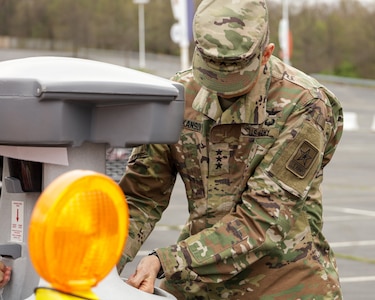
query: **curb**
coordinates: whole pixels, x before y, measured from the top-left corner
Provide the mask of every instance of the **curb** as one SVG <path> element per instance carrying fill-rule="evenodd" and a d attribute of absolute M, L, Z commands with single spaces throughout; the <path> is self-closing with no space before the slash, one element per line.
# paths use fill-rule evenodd
<path fill-rule="evenodd" d="M 371 79 L 363 79 L 346 77 L 342 77 L 330 75 L 318 74 L 309 74 L 313 77 L 319 81 L 323 81 L 335 83 L 339 84 L 352 85 L 374 88 L 375 88 L 375 80 Z"/>

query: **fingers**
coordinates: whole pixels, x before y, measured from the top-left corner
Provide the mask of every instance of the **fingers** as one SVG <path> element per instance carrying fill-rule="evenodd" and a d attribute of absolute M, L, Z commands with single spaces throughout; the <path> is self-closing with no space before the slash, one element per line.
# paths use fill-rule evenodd
<path fill-rule="evenodd" d="M 136 273 L 129 277 L 129 278 L 127 282 L 130 285 L 136 288 L 145 292 L 153 294 L 154 290 L 154 285 L 155 279 L 154 281 L 150 278 L 138 276 L 140 275 L 137 273 Z"/>
<path fill-rule="evenodd" d="M 2 262 L 0 262 L 0 288 L 2 288 L 9 282 L 11 274 L 11 268 L 7 266 Z"/>
<path fill-rule="evenodd" d="M 6 268 L 6 267 L 3 262 L 0 261 L 0 286 L 1 288 L 1 284 L 4 279 Z"/>
<path fill-rule="evenodd" d="M 128 284 L 141 290 L 150 293 L 154 293 L 154 287 L 157 274 L 160 268 L 160 264 L 159 259 L 155 256 L 147 256 L 142 259 L 138 265 L 136 269 L 135 273 L 130 276 L 127 282 Z"/>

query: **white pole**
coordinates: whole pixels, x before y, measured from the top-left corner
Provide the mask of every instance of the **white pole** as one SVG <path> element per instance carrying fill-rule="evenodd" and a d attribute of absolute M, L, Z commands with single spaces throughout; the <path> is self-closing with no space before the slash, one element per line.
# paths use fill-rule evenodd
<path fill-rule="evenodd" d="M 283 20 L 285 28 L 284 29 L 284 33 L 282 38 L 284 39 L 284 46 L 282 50 L 283 52 L 283 59 L 286 64 L 290 64 L 290 56 L 289 49 L 290 45 L 289 40 L 289 7 L 288 9 L 289 4 L 288 0 L 283 0 Z"/>
<path fill-rule="evenodd" d="M 145 29 L 144 10 L 144 4 L 139 2 L 138 7 L 138 12 L 139 32 L 139 68 L 143 69 L 146 65 L 145 54 Z"/>
<path fill-rule="evenodd" d="M 189 68 L 190 64 L 189 59 L 189 47 L 187 46 L 180 46 L 180 55 L 181 69 L 184 70 L 188 68 Z"/>
<path fill-rule="evenodd" d="M 189 61 L 189 47 L 188 26 L 188 6 L 187 4 L 188 0 L 182 0 L 182 7 L 181 5 L 182 11 L 181 18 L 180 22 L 182 30 L 180 44 L 180 51 L 181 65 L 181 69 L 183 70 L 188 68 L 190 64 Z"/>
<path fill-rule="evenodd" d="M 189 36 L 189 28 L 187 27 L 191 25 L 188 19 L 188 11 L 189 5 L 191 0 L 171 0 L 172 10 L 173 8 L 173 14 L 175 18 L 178 22 L 173 25 L 171 29 L 171 36 L 172 40 L 180 46 L 180 57 L 181 69 L 186 69 L 190 66 L 189 57 L 189 43 L 190 45 Z"/>

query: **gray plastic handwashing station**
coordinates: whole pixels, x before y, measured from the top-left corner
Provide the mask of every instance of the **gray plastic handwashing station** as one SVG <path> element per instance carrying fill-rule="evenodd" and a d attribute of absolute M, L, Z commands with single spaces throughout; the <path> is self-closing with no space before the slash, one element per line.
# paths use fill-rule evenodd
<path fill-rule="evenodd" d="M 107 147 L 129 147 L 146 143 L 175 143 L 178 139 L 183 121 L 184 95 L 183 85 L 152 75 L 115 65 L 83 59 L 60 57 L 32 57 L 0 62 L 0 154 L 3 158 L 2 189 L 0 201 L 0 256 L 12 266 L 12 279 L 3 291 L 3 298 L 7 300 L 33 299 L 33 289 L 43 282 L 34 270 L 29 258 L 27 242 L 28 226 L 33 208 L 42 190 L 61 174 L 74 169 L 84 169 L 105 173 L 106 151 Z M 128 286 L 113 270 L 95 289 L 95 293 L 102 299 L 144 299 L 175 298 L 169 294 L 157 288 L 155 294 L 148 294 Z"/>

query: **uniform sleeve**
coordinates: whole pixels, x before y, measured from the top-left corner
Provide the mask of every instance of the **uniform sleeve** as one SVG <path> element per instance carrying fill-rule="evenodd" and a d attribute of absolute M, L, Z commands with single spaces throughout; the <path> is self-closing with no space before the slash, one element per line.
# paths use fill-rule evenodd
<path fill-rule="evenodd" d="M 229 279 L 248 267 L 277 247 L 286 251 L 295 243 L 299 236 L 288 235 L 304 207 L 306 198 L 322 168 L 329 161 L 339 139 L 334 136 L 341 136 L 342 124 L 342 112 L 334 112 L 326 97 L 326 101 L 319 99 L 313 99 L 306 103 L 297 104 L 282 122 L 286 122 L 276 140 L 248 180 L 246 188 L 232 211 L 211 227 L 204 230 L 172 246 L 158 249 L 157 251 L 162 263 L 167 279 L 177 284 L 193 281 L 212 283 L 218 283 Z"/>
<path fill-rule="evenodd" d="M 129 229 L 129 234 L 121 259 L 117 266 L 119 272 L 121 272 L 127 262 L 132 261 L 142 245 L 154 228 L 156 223 L 160 220 L 163 212 L 168 206 L 176 177 L 176 172 L 170 163 L 169 154 L 170 153 L 168 145 L 145 145 L 134 148 L 128 162 L 125 174 L 119 184 L 125 195 L 128 205 L 130 218 Z"/>

